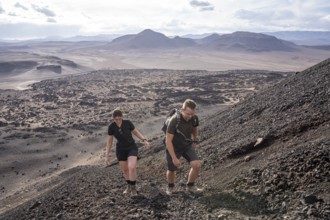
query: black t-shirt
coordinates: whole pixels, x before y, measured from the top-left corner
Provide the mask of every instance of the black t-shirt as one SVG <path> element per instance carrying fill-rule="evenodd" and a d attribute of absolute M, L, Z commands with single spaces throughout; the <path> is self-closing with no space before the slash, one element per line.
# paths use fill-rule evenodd
<path fill-rule="evenodd" d="M 132 135 L 132 132 L 135 128 L 132 122 L 128 120 L 123 120 L 121 126 L 122 127 L 118 127 L 115 122 L 113 122 L 109 125 L 108 130 L 108 135 L 113 135 L 117 140 L 117 147 L 123 148 L 127 148 L 136 146 L 135 142 Z"/>

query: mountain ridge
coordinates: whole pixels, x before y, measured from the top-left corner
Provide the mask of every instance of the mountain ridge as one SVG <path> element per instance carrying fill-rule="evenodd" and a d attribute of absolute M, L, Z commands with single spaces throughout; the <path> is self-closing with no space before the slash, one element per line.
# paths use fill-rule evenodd
<path fill-rule="evenodd" d="M 178 37 L 170 38 L 161 33 L 153 31 L 149 29 L 146 29 L 139 33 L 134 35 L 125 35 L 115 39 L 107 45 L 111 48 L 122 50 L 129 49 L 151 49 L 164 48 L 187 47 L 194 46 L 195 42 L 191 39 Z"/>
<path fill-rule="evenodd" d="M 118 50 L 135 49 L 156 49 L 161 48 L 166 49 L 196 47 L 202 49 L 233 51 L 265 52 L 270 51 L 283 51 L 287 52 L 298 51 L 300 47 L 293 43 L 278 39 L 275 37 L 259 33 L 245 32 L 235 32 L 231 34 L 217 35 L 219 34 L 213 34 L 207 37 L 197 40 L 186 38 L 182 38 L 177 36 L 173 38 L 170 38 L 161 33 L 147 29 L 135 35 L 125 35 L 115 39 L 110 43 L 108 44 L 109 48 Z"/>
<path fill-rule="evenodd" d="M 297 45 L 293 43 L 287 41 L 281 40 L 275 37 L 259 33 L 246 32 L 238 31 L 240 32 L 235 32 L 231 34 L 225 34 L 218 37 L 214 34 L 211 39 L 205 43 L 207 47 L 212 48 L 226 50 L 244 50 L 253 52 L 274 51 L 283 51 L 287 52 L 299 50 Z M 205 41 L 205 39 L 200 39 Z"/>

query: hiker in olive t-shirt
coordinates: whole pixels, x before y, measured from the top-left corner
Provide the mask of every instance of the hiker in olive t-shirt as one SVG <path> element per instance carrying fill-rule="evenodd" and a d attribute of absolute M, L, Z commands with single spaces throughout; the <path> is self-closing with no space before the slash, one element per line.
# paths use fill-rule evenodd
<path fill-rule="evenodd" d="M 175 173 L 176 169 L 180 166 L 180 156 L 184 157 L 190 164 L 191 168 L 188 177 L 188 181 L 186 187 L 188 191 L 192 191 L 197 192 L 202 190 L 194 185 L 199 173 L 201 167 L 201 163 L 195 151 L 196 146 L 198 142 L 197 139 L 198 132 L 197 128 L 198 124 L 198 118 L 195 114 L 196 104 L 193 100 L 187 99 L 183 104 L 180 112 L 173 115 L 170 120 L 167 128 L 166 135 L 166 157 L 168 165 L 167 176 L 168 185 L 166 193 L 171 195 L 174 189 Z M 180 114 L 179 116 L 176 114 Z"/>
<path fill-rule="evenodd" d="M 150 146 L 148 140 L 136 129 L 131 121 L 127 120 L 123 120 L 123 114 L 119 109 L 114 110 L 112 115 L 114 122 L 111 123 L 108 128 L 108 136 L 106 148 L 106 155 L 105 162 L 106 166 L 110 166 L 110 152 L 112 145 L 114 136 L 117 140 L 116 149 L 116 156 L 119 162 L 120 167 L 123 173 L 123 175 L 127 183 L 127 187 L 123 193 L 126 194 L 137 195 L 136 186 L 137 171 L 136 170 L 137 164 L 138 148 L 132 135 L 133 134 L 137 137 L 144 142 L 145 145 L 148 149 Z"/>

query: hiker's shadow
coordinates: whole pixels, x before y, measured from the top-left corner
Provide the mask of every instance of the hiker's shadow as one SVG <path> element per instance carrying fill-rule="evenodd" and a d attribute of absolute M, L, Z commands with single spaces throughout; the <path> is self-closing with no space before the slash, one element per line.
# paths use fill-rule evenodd
<path fill-rule="evenodd" d="M 143 186 L 139 191 L 138 195 L 136 196 L 131 197 L 131 204 L 134 204 L 135 206 L 139 206 L 149 210 L 152 210 L 155 215 L 166 212 L 168 212 L 168 203 L 172 203 L 176 201 L 179 203 L 187 202 L 188 201 L 192 201 L 201 197 L 202 197 L 202 194 L 198 193 L 194 193 L 185 191 L 184 189 L 179 187 L 178 190 L 171 195 L 170 196 L 166 194 L 164 190 L 158 187 L 154 186 Z"/>
<path fill-rule="evenodd" d="M 161 189 L 157 187 L 153 186 L 143 186 L 139 191 L 138 195 L 136 196 L 131 197 L 131 203 L 148 209 L 153 210 L 154 213 L 159 213 L 167 210 L 168 209 L 168 205 L 166 204 L 170 201 L 170 197 L 166 195 L 164 191 Z"/>
<path fill-rule="evenodd" d="M 211 194 L 205 195 L 200 201 L 206 205 L 210 209 L 214 210 L 215 209 L 225 209 L 239 212 L 243 214 L 252 215 L 266 214 L 270 214 L 273 212 L 269 208 L 268 203 L 266 199 L 259 195 L 255 195 L 249 192 L 239 191 L 234 193 L 222 192 L 214 192 Z"/>

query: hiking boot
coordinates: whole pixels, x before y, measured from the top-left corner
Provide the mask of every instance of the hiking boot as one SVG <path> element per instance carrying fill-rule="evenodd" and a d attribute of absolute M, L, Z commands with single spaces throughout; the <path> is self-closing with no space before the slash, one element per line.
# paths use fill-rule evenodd
<path fill-rule="evenodd" d="M 123 194 L 127 194 L 131 193 L 131 185 L 127 185 L 127 186 L 124 192 L 123 193 Z"/>
<path fill-rule="evenodd" d="M 202 188 L 198 188 L 198 187 L 194 185 L 192 186 L 186 186 L 186 191 L 193 193 L 202 193 L 203 191 L 203 189 Z"/>
<path fill-rule="evenodd" d="M 136 186 L 135 185 L 131 185 L 131 192 L 130 190 L 131 196 L 137 196 L 138 194 L 136 188 Z"/>
<path fill-rule="evenodd" d="M 167 186 L 166 191 L 165 191 L 167 195 L 172 195 L 174 191 L 174 187 L 171 187 Z"/>

